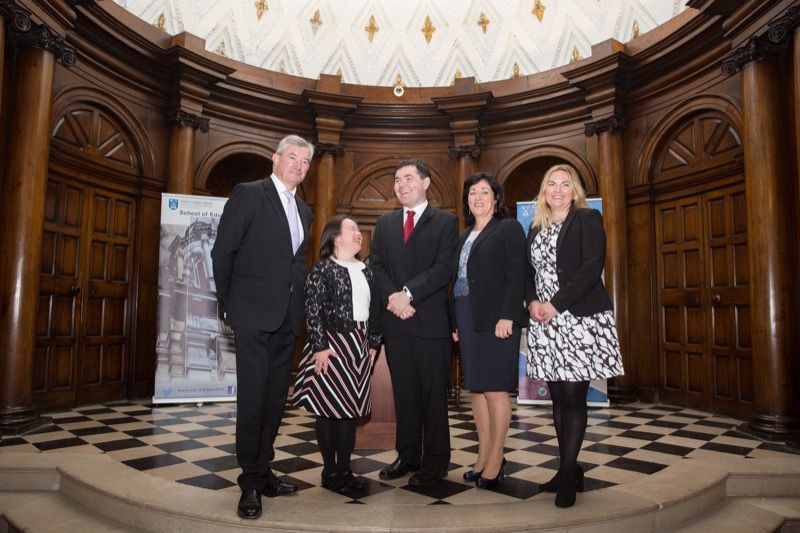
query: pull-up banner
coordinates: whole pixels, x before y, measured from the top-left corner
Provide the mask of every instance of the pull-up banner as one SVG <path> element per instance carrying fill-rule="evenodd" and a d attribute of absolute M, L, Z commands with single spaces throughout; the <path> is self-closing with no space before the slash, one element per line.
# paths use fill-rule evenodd
<path fill-rule="evenodd" d="M 549 404 L 551 400 L 549 390 L 546 381 L 529 378 L 526 373 L 528 353 L 527 338 L 527 330 L 523 329 L 520 342 L 518 395 L 517 400 L 519 404 Z M 586 402 L 589 406 L 604 407 L 610 405 L 607 393 L 607 379 L 591 380 Z M 536 201 L 517 202 L 517 217 L 527 235 L 536 211 Z M 598 198 L 586 199 L 590 207 L 602 212 L 602 200 Z"/>
<path fill-rule="evenodd" d="M 218 307 L 210 253 L 216 238 L 219 220 L 227 198 L 170 194 L 162 194 L 160 249 L 159 259 L 157 359 L 153 403 L 168 403 L 236 401 L 236 365 L 233 332 L 219 317 Z"/>

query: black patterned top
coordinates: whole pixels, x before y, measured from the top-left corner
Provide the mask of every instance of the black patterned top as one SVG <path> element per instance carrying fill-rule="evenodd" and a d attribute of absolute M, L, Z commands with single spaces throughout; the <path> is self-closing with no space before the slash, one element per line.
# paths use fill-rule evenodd
<path fill-rule="evenodd" d="M 305 307 L 309 342 L 313 353 L 329 348 L 325 331 L 332 330 L 341 333 L 353 332 L 356 322 L 353 317 L 352 283 L 348 269 L 328 258 L 314 264 L 305 283 L 306 301 Z M 370 308 L 368 324 L 369 337 L 368 347 L 378 349 L 381 341 L 379 299 L 372 273 L 369 267 L 365 267 L 363 271 L 370 289 Z"/>

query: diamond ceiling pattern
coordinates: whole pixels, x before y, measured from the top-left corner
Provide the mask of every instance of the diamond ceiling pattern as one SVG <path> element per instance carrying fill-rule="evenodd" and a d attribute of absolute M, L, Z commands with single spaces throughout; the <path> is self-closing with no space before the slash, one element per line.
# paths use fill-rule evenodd
<path fill-rule="evenodd" d="M 113 0 L 133 14 L 171 34 L 188 32 L 205 39 L 207 50 L 262 68 L 315 79 L 321 74 L 340 74 L 345 83 L 390 86 L 400 83 L 410 87 L 450 85 L 455 78 L 474 76 L 479 83 L 527 75 L 554 68 L 591 55 L 591 45 L 612 38 L 624 43 L 685 11 L 687 0 L 256 0 Z"/>

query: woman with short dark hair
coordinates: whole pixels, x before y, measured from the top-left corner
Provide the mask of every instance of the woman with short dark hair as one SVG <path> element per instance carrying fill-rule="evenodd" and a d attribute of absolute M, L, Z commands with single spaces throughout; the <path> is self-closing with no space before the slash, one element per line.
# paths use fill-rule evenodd
<path fill-rule="evenodd" d="M 371 413 L 371 374 L 380 341 L 378 300 L 371 271 L 358 257 L 362 243 L 362 237 L 356 221 L 340 214 L 327 222 L 323 229 L 320 248 L 320 261 L 314 264 L 305 284 L 308 338 L 299 366 L 291 403 L 316 414 L 315 430 L 323 460 L 322 487 L 356 498 L 364 488 L 364 484 L 356 479 L 350 469 L 350 457 L 354 446 L 356 419 Z"/>

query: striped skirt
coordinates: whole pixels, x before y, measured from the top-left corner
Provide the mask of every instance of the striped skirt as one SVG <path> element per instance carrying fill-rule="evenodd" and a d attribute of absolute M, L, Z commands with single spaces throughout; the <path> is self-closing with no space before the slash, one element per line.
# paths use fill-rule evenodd
<path fill-rule="evenodd" d="M 355 331 L 343 335 L 333 331 L 325 331 L 329 345 L 338 356 L 329 358 L 327 372 L 317 374 L 314 369 L 313 353 L 308 343 L 304 346 L 291 399 L 291 404 L 327 418 L 342 419 L 360 418 L 371 412 L 371 377 L 372 367 L 368 351 L 367 326 L 366 322 L 358 322 Z"/>

